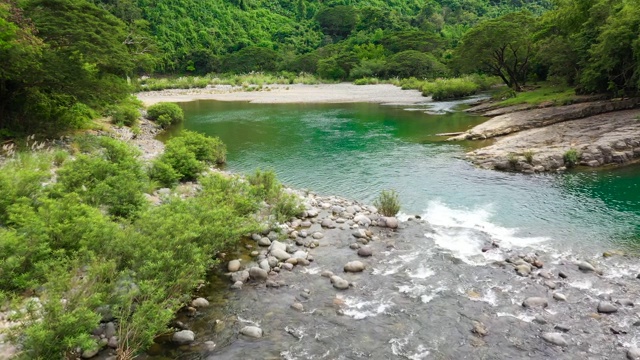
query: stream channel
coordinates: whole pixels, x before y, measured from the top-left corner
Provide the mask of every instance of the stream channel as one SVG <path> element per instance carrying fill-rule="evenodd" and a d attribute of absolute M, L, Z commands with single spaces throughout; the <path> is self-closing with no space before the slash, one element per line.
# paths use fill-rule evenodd
<path fill-rule="evenodd" d="M 253 104 L 237 102 L 195 101 L 182 104 L 187 121 L 164 136 L 170 136 L 184 128 L 217 136 L 228 146 L 227 170 L 246 174 L 258 169 L 273 169 L 284 184 L 324 196 L 318 201 L 333 201 L 333 195 L 370 205 L 382 189 L 397 189 L 402 206 L 400 219 L 408 219 L 398 231 L 374 230 L 381 240 L 373 245 L 374 256 L 367 259 L 365 273 L 344 277 L 356 286 L 340 293 L 319 273 L 325 269 L 342 274 L 342 265 L 357 258 L 344 232 L 327 230 L 328 245 L 311 250 L 317 261 L 279 276 L 288 285 L 274 290 L 258 283 L 247 283 L 242 290 L 231 290 L 222 269 L 209 277 L 209 285 L 197 294 L 207 298 L 213 306 L 184 321 L 196 332 L 197 342 L 190 347 L 155 346 L 146 357 L 150 359 L 466 359 L 600 359 L 624 357 L 624 347 L 636 345 L 635 311 L 622 309 L 615 318 L 597 319 L 589 315 L 599 300 L 639 296 L 640 288 L 633 280 L 640 269 L 640 261 L 628 255 L 602 259 L 604 250 L 621 249 L 633 252 L 640 239 L 640 166 L 594 171 L 580 170 L 563 174 L 526 175 L 478 169 L 464 160 L 464 153 L 486 142 L 451 143 L 435 134 L 462 131 L 486 119 L 452 110 L 461 103 L 427 103 L 409 106 L 366 104 Z M 520 305 L 525 296 L 552 296 L 552 292 L 534 277 L 518 277 L 510 267 L 492 265 L 513 255 L 537 252 L 551 273 L 563 271 L 570 276 L 558 285 L 569 300 L 562 307 L 553 303 L 539 314 L 524 310 Z M 549 347 L 539 336 L 559 324 L 572 329 L 566 333 L 569 347 Z M 574 260 L 595 260 L 603 270 L 601 277 L 576 271 Z M 239 327 L 256 323 L 266 332 L 262 339 L 250 339 L 238 334 Z M 474 319 L 490 328 L 487 337 L 474 336 L 470 331 Z M 246 265 L 254 261 L 243 247 L 225 259 L 242 258 Z M 489 239 L 500 244 L 500 251 L 484 253 L 480 250 Z M 289 308 L 297 300 L 305 305 L 302 313 Z M 625 329 L 624 334 L 611 335 L 607 328 Z M 549 318 L 545 325 L 533 320 L 536 315 Z M 202 345 L 211 340 L 216 348 Z"/>

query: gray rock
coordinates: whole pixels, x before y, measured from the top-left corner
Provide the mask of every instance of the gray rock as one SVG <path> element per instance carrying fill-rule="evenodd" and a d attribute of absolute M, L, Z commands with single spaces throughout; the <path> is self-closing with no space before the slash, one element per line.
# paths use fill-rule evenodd
<path fill-rule="evenodd" d="M 355 216 L 353 220 L 358 225 L 367 227 L 371 225 L 371 219 L 365 215 L 361 214 L 356 216 Z"/>
<path fill-rule="evenodd" d="M 336 226 L 332 220 L 328 218 L 324 218 L 321 223 L 321 227 L 331 229 L 335 228 Z"/>
<path fill-rule="evenodd" d="M 330 277 L 334 276 L 333 272 L 326 270 L 324 271 L 322 271 L 321 276 L 323 277 L 332 278 Z"/>
<path fill-rule="evenodd" d="M 566 296 L 564 294 L 556 292 L 556 293 L 553 294 L 553 298 L 558 301 L 566 301 Z"/>
<path fill-rule="evenodd" d="M 357 254 L 362 257 L 367 257 L 372 256 L 372 250 L 370 247 L 366 246 L 359 248 Z"/>
<path fill-rule="evenodd" d="M 172 339 L 173 342 L 182 345 L 189 344 L 195 341 L 195 335 L 193 331 L 189 330 L 182 330 L 173 334 Z"/>
<path fill-rule="evenodd" d="M 261 262 L 260 260 L 259 267 L 267 272 L 271 270 L 271 267 L 269 263 L 268 259 L 263 259 Z"/>
<path fill-rule="evenodd" d="M 569 332 L 571 328 L 569 326 L 562 324 L 558 324 L 554 326 L 554 329 L 563 332 Z"/>
<path fill-rule="evenodd" d="M 293 230 L 295 231 L 293 231 L 289 234 L 289 238 L 291 239 L 295 239 L 297 238 L 299 233 L 298 232 L 298 231 Z"/>
<path fill-rule="evenodd" d="M 281 268 L 285 269 L 289 271 L 293 270 L 294 266 L 293 264 L 289 263 L 285 263 L 281 265 Z"/>
<path fill-rule="evenodd" d="M 548 305 L 548 301 L 546 298 L 540 297 L 529 297 L 523 301 L 522 306 L 527 308 L 538 307 L 547 307 Z"/>
<path fill-rule="evenodd" d="M 525 277 L 529 275 L 531 271 L 531 267 L 527 264 L 519 264 L 521 265 L 516 266 L 515 270 L 518 275 Z"/>
<path fill-rule="evenodd" d="M 308 255 L 308 253 L 302 250 L 298 250 L 292 254 L 292 258 L 301 259 L 306 259 Z"/>
<path fill-rule="evenodd" d="M 238 260 L 231 260 L 228 265 L 228 271 L 231 272 L 235 272 L 239 270 L 240 270 L 241 264 L 242 263 Z"/>
<path fill-rule="evenodd" d="M 552 274 L 547 270 L 541 270 L 538 272 L 538 276 L 542 277 L 546 279 L 550 279 L 552 278 Z"/>
<path fill-rule="evenodd" d="M 257 242 L 258 241 L 263 237 L 259 234 L 254 233 L 254 234 L 251 235 L 251 238 L 255 241 Z"/>
<path fill-rule="evenodd" d="M 287 248 L 286 244 L 283 243 L 278 241 L 273 241 L 270 246 L 269 249 L 271 251 L 276 250 L 278 249 L 286 252 L 286 248 Z"/>
<path fill-rule="evenodd" d="M 115 349 L 118 347 L 119 341 L 118 343 L 118 338 L 115 336 L 113 336 L 109 338 L 107 345 L 109 347 Z"/>
<path fill-rule="evenodd" d="M 343 207 L 339 206 L 333 206 L 331 209 L 332 213 L 337 214 L 339 214 L 345 211 L 345 209 Z"/>
<path fill-rule="evenodd" d="M 204 350 L 210 352 L 214 350 L 216 346 L 215 342 L 211 341 L 205 341 L 203 344 Z"/>
<path fill-rule="evenodd" d="M 267 236 L 267 238 L 271 241 L 279 240 L 278 239 L 279 235 L 275 232 L 274 231 L 270 231 Z"/>
<path fill-rule="evenodd" d="M 480 322 L 476 321 L 473 321 L 472 324 L 473 325 L 472 332 L 482 337 L 486 336 L 488 334 L 488 330 L 484 324 Z"/>
<path fill-rule="evenodd" d="M 398 227 L 399 222 L 398 222 L 397 218 L 393 217 L 386 217 L 385 220 L 386 227 L 393 229 L 399 228 Z"/>
<path fill-rule="evenodd" d="M 548 280 L 544 282 L 544 285 L 551 289 L 555 289 L 557 286 L 555 282 L 550 280 Z"/>
<path fill-rule="evenodd" d="M 277 258 L 273 256 L 268 256 L 270 257 L 267 257 L 268 264 L 270 268 L 272 268 L 276 267 L 278 263 L 278 259 Z"/>
<path fill-rule="evenodd" d="M 319 213 L 318 210 L 314 209 L 308 209 L 306 212 L 307 217 L 311 218 L 316 217 L 317 217 Z M 302 225 L 306 222 L 302 222 L 301 225 L 301 226 L 305 226 L 306 225 Z"/>
<path fill-rule="evenodd" d="M 559 277 L 564 279 L 568 278 L 568 275 L 562 271 L 561 270 L 558 274 Z"/>
<path fill-rule="evenodd" d="M 306 259 L 300 258 L 298 258 L 297 261 L 297 265 L 306 266 L 308 266 L 310 263 L 310 261 Z"/>
<path fill-rule="evenodd" d="M 269 246 L 271 245 L 271 241 L 270 239 L 266 237 L 262 237 L 258 242 L 259 247 L 260 246 L 265 246 L 263 247 Z"/>
<path fill-rule="evenodd" d="M 630 360 L 640 360 L 640 348 L 636 347 L 630 347 L 627 351 L 627 359 Z"/>
<path fill-rule="evenodd" d="M 116 328 L 114 323 L 113 322 L 109 322 L 105 324 L 105 329 L 104 334 L 106 339 L 113 337 L 115 334 L 116 336 Z"/>
<path fill-rule="evenodd" d="M 237 290 L 241 290 L 243 285 L 243 282 L 241 281 L 236 281 L 231 287 L 231 289 Z"/>
<path fill-rule="evenodd" d="M 324 236 L 324 234 L 320 232 L 314 232 L 312 235 L 313 238 L 317 240 L 322 239 Z"/>
<path fill-rule="evenodd" d="M 87 359 L 92 358 L 96 356 L 100 350 L 99 346 L 94 349 L 88 350 L 83 351 L 81 355 L 81 356 L 83 359 Z"/>
<path fill-rule="evenodd" d="M 606 313 L 604 314 L 614 313 L 618 311 L 617 307 L 611 303 L 606 301 L 602 301 L 598 303 L 597 311 L 600 313 Z"/>
<path fill-rule="evenodd" d="M 300 223 L 300 227 L 304 227 L 307 228 L 311 226 L 312 225 L 311 221 L 307 220 L 304 221 Z"/>
<path fill-rule="evenodd" d="M 353 236 L 358 239 L 363 238 L 367 238 L 367 234 L 365 230 L 363 229 L 357 229 L 352 232 L 352 234 Z"/>
<path fill-rule="evenodd" d="M 232 272 L 231 279 L 233 283 L 234 281 L 234 283 L 239 281 L 244 283 L 245 282 L 249 279 L 250 275 L 248 271 L 247 270 L 243 270 L 233 273 Z"/>
<path fill-rule="evenodd" d="M 197 308 L 204 307 L 208 307 L 209 305 L 209 301 L 204 298 L 200 297 L 193 300 L 192 299 L 191 306 Z M 109 337 L 111 336 L 106 336 Z"/>
<path fill-rule="evenodd" d="M 630 299 L 619 299 L 615 301 L 617 302 L 616 303 L 623 306 L 627 306 L 632 307 L 634 306 L 634 302 Z"/>
<path fill-rule="evenodd" d="M 344 267 L 344 271 L 347 272 L 361 272 L 365 269 L 365 265 L 362 262 L 358 261 L 352 261 L 347 263 Z"/>
<path fill-rule="evenodd" d="M 568 343 L 560 333 L 557 333 L 547 332 L 542 334 L 542 338 L 546 341 L 552 344 L 564 347 L 568 346 Z"/>
<path fill-rule="evenodd" d="M 298 302 L 294 302 L 291 306 L 291 308 L 297 311 L 302 312 L 304 309 L 304 305 Z"/>
<path fill-rule="evenodd" d="M 254 338 L 260 338 L 263 336 L 263 332 L 261 328 L 254 326 L 246 326 L 240 330 L 240 333 L 246 336 Z"/>
<path fill-rule="evenodd" d="M 280 261 L 285 261 L 290 258 L 291 258 L 291 255 L 284 250 L 277 248 L 279 249 L 275 249 L 271 250 L 271 255 Z"/>
<path fill-rule="evenodd" d="M 596 271 L 595 267 L 591 264 L 587 262 L 583 261 L 577 263 L 579 270 L 586 272 L 592 272 Z"/>
<path fill-rule="evenodd" d="M 250 276 L 252 279 L 259 280 L 267 280 L 268 276 L 268 274 L 265 270 L 258 267 L 252 267 L 249 271 Z"/>
<path fill-rule="evenodd" d="M 335 288 L 340 290 L 344 290 L 349 288 L 349 282 L 335 275 L 334 275 L 330 277 L 331 282 Z"/>

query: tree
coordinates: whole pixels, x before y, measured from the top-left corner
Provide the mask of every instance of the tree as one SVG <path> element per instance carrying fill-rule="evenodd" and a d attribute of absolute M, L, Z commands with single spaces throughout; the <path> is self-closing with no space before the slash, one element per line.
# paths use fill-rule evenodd
<path fill-rule="evenodd" d="M 535 22 L 533 17 L 528 12 L 519 12 L 505 15 L 495 19 L 485 21 L 468 31 L 462 38 L 462 43 L 456 50 L 456 62 L 460 70 L 469 72 L 478 71 L 484 71 L 500 77 L 506 85 L 518 92 L 525 83 L 530 65 L 530 61 L 535 52 L 534 48 L 533 33 Z"/>
<path fill-rule="evenodd" d="M 331 7 L 323 9 L 316 15 L 316 19 L 320 25 L 324 33 L 335 39 L 342 39 L 346 37 L 351 33 L 355 26 L 357 21 L 356 13 L 354 8 L 350 6 L 341 5 L 339 6 Z"/>
<path fill-rule="evenodd" d="M 413 50 L 407 50 L 394 55 L 389 58 L 387 62 L 387 74 L 390 76 L 397 76 L 403 78 L 413 77 L 424 78 L 434 78 L 445 75 L 446 75 L 448 69 L 433 56 L 433 55 Z"/>

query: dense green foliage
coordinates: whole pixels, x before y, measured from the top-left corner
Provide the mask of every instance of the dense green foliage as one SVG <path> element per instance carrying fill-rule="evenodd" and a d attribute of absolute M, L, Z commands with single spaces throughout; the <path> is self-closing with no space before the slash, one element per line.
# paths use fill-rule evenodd
<path fill-rule="evenodd" d="M 245 235 L 259 228 L 256 215 L 265 201 L 273 210 L 273 216 L 279 218 L 290 216 L 292 211 L 300 211 L 298 198 L 285 192 L 273 174 L 262 176 L 259 185 L 231 175 L 209 174 L 200 179 L 200 189 L 186 199 L 172 194 L 164 197 L 160 205 L 152 205 L 145 200 L 145 192 L 153 188 L 134 149 L 123 143 L 109 138 L 84 136 L 77 139 L 77 153 L 71 158 L 64 159 L 60 167 L 55 166 L 53 153 L 17 154 L 3 165 L 0 172 L 0 276 L 0 292 L 17 297 L 19 311 L 12 316 L 23 323 L 17 330 L 21 334 L 18 339 L 24 346 L 23 359 L 58 359 L 79 357 L 75 348 L 85 350 L 98 346 L 90 333 L 102 320 L 115 319 L 121 346 L 118 356 L 125 358 L 149 346 L 156 335 L 164 332 L 178 308 L 190 299 L 190 294 L 215 262 L 215 255 Z M 220 144 L 203 136 L 189 133 L 172 143 L 188 149 L 198 161 L 220 161 Z M 20 300 L 24 293 L 36 295 L 39 301 Z"/>
<path fill-rule="evenodd" d="M 161 102 L 150 106 L 147 110 L 147 118 L 155 122 L 162 127 L 166 127 L 172 124 L 184 121 L 184 114 L 182 109 L 176 103 Z"/>

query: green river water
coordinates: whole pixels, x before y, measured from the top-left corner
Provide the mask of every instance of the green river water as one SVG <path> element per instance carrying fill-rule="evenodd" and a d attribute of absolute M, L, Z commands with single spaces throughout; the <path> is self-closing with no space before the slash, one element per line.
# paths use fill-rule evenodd
<path fill-rule="evenodd" d="M 444 141 L 437 133 L 462 131 L 485 120 L 460 112 L 437 114 L 425 114 L 426 105 L 414 107 L 367 104 L 253 104 L 238 102 L 196 101 L 182 104 L 187 120 L 173 132 L 185 128 L 220 137 L 228 146 L 228 170 L 245 174 L 258 168 L 275 170 L 282 182 L 292 187 L 308 189 L 323 195 L 336 195 L 370 203 L 382 189 L 395 189 L 399 192 L 403 213 L 424 215 L 428 221 L 445 226 L 469 226 L 508 236 L 545 238 L 556 246 L 566 246 L 587 251 L 624 247 L 640 242 L 640 166 L 596 171 L 584 170 L 563 174 L 526 175 L 477 169 L 462 158 L 465 152 L 483 143 L 453 143 Z"/>

